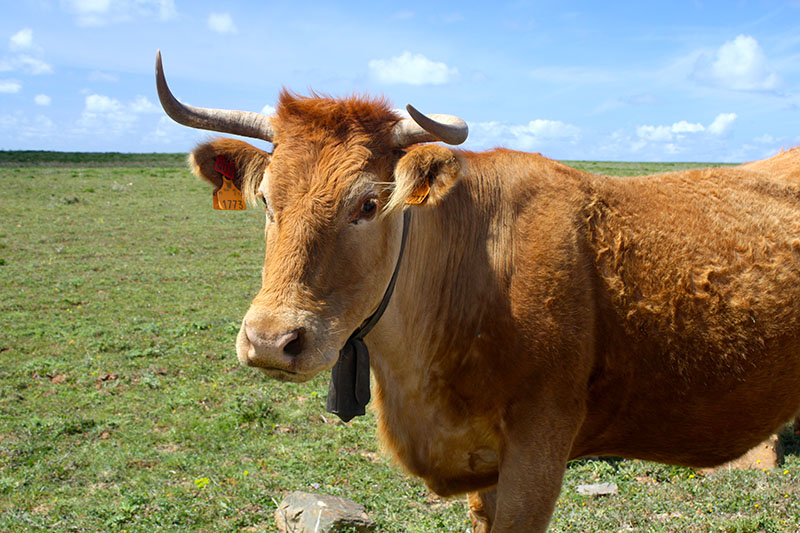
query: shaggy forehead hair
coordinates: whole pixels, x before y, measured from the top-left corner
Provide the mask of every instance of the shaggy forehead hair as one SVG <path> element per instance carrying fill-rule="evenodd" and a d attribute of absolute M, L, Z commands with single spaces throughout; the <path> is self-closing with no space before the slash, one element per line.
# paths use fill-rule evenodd
<path fill-rule="evenodd" d="M 271 183 L 279 198 L 273 198 L 278 205 L 312 199 L 318 206 L 325 205 L 332 207 L 344 198 L 360 195 L 361 191 L 375 182 L 358 181 L 363 171 L 369 170 L 372 177 L 379 176 L 386 180 L 391 174 L 390 164 L 396 151 L 392 143 L 392 128 L 400 118 L 384 98 L 375 99 L 359 96 L 342 99 L 317 96 L 303 97 L 284 90 L 280 95 L 277 109 L 273 122 L 276 133 L 274 141 L 276 148 L 272 162 Z M 389 192 L 384 186 L 379 186 L 383 195 Z"/>
<path fill-rule="evenodd" d="M 284 89 L 280 94 L 276 114 L 276 144 L 295 138 L 314 143 L 339 142 L 349 145 L 358 144 L 366 147 L 377 154 L 391 150 L 391 137 L 392 127 L 400 118 L 384 98 L 373 98 L 357 95 L 342 99 L 336 99 L 312 93 L 310 97 L 299 96 Z"/>

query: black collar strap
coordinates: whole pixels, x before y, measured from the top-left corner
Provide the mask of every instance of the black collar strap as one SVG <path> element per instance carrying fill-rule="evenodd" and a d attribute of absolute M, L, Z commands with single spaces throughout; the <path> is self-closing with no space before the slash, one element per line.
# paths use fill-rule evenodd
<path fill-rule="evenodd" d="M 364 415 L 366 406 L 370 400 L 370 380 L 369 353 L 363 339 L 377 323 L 388 305 L 395 285 L 404 251 L 411 211 L 407 209 L 404 214 L 401 242 L 398 258 L 393 274 L 383 297 L 376 311 L 369 317 L 352 333 L 339 353 L 339 357 L 335 365 L 332 369 L 326 408 L 328 412 L 335 414 L 346 423 L 354 417 Z"/>

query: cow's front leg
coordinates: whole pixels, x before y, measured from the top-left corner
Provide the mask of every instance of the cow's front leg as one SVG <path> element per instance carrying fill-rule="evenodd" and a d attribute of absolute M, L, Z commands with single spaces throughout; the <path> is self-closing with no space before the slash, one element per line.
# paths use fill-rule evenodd
<path fill-rule="evenodd" d="M 473 533 L 490 533 L 494 518 L 496 507 L 496 489 L 492 488 L 487 490 L 479 492 L 473 492 L 468 495 L 469 515 L 473 529 Z"/>
<path fill-rule="evenodd" d="M 496 508 L 491 533 L 525 532 L 533 533 L 546 531 L 560 491 L 563 477 L 575 435 L 582 420 L 582 413 L 555 409 L 549 410 L 541 408 L 538 412 L 530 413 L 516 422 L 507 432 L 501 459 L 498 483 L 496 487 Z"/>
<path fill-rule="evenodd" d="M 496 533 L 518 532 L 539 533 L 546 531 L 558 497 L 564 472 L 566 467 L 566 459 L 558 460 L 551 456 L 541 456 L 537 454 L 531 454 L 524 459 L 504 462 L 497 489 L 497 508 L 491 532 Z"/>

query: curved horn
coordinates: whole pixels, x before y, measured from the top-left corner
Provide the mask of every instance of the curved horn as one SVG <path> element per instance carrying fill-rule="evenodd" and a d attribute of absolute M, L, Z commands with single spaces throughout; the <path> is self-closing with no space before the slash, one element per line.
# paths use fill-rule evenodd
<path fill-rule="evenodd" d="M 406 108 L 412 118 L 400 120 L 393 128 L 393 138 L 397 147 L 404 147 L 423 142 L 441 141 L 453 145 L 461 144 L 466 140 L 468 133 L 468 126 L 463 120 L 455 116 L 435 114 L 426 116 L 409 104 Z"/>
<path fill-rule="evenodd" d="M 262 139 L 271 142 L 274 136 L 274 131 L 269 116 L 260 113 L 245 111 L 194 107 L 180 103 L 171 93 L 164 76 L 160 50 L 158 49 L 156 59 L 156 82 L 159 99 L 165 112 L 174 120 L 179 123 L 190 127 L 227 133 Z"/>

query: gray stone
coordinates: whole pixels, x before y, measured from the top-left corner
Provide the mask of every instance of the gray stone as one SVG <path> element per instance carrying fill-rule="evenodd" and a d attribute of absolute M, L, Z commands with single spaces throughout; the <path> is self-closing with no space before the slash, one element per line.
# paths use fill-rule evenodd
<path fill-rule="evenodd" d="M 580 495 L 587 496 L 606 496 L 613 495 L 618 493 L 618 486 L 614 483 L 598 483 L 594 484 L 578 485 L 577 491 Z"/>
<path fill-rule="evenodd" d="M 375 523 L 368 517 L 363 506 L 345 498 L 301 492 L 293 492 L 282 501 L 275 513 L 275 517 L 278 529 L 282 533 L 324 533 L 341 531 L 345 529 L 354 530 L 360 533 L 374 531 L 376 527 Z"/>

